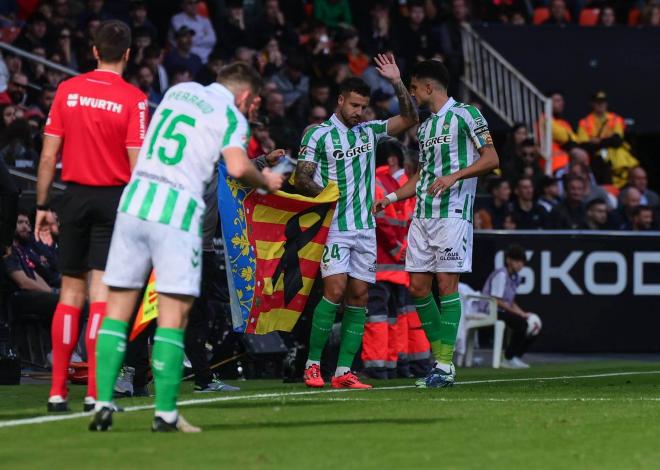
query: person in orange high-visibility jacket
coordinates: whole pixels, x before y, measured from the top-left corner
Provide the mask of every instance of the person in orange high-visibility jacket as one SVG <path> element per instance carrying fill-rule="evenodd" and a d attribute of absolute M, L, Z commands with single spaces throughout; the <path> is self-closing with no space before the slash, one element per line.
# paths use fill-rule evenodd
<path fill-rule="evenodd" d="M 610 165 L 612 174 L 612 183 L 621 189 L 627 182 L 629 170 L 639 165 L 639 161 L 631 154 L 629 144 L 624 140 L 625 124 L 622 117 L 612 112 L 608 112 L 607 95 L 602 91 L 597 91 L 592 98 L 592 113 L 580 120 L 577 135 L 578 142 L 590 145 L 595 153 Z"/>
<path fill-rule="evenodd" d="M 362 358 L 366 373 L 375 378 L 393 378 L 399 375 L 408 377 L 412 376 L 409 361 L 415 361 L 414 370 L 421 374 L 425 371 L 428 360 L 430 347 L 414 307 L 407 290 L 409 279 L 408 274 L 403 270 L 404 266 L 407 230 L 412 213 L 411 206 L 405 201 L 389 205 L 386 210 L 376 215 L 377 257 L 376 283 L 369 290 L 368 314 L 363 341 Z M 376 200 L 399 188 L 401 179 L 405 182 L 407 178 L 403 171 L 392 171 L 391 167 L 383 166 L 376 169 Z M 399 177 L 398 182 L 391 173 Z"/>
<path fill-rule="evenodd" d="M 565 102 L 563 96 L 560 92 L 552 92 L 550 96 L 552 100 L 552 104 L 553 116 L 551 125 L 552 141 L 551 157 L 552 161 L 552 172 L 554 173 L 561 168 L 567 167 L 570 159 L 569 154 L 570 150 L 576 146 L 577 137 L 570 123 L 562 118 L 565 106 Z M 545 115 L 541 115 L 538 125 L 538 132 L 542 142 L 545 129 Z"/>

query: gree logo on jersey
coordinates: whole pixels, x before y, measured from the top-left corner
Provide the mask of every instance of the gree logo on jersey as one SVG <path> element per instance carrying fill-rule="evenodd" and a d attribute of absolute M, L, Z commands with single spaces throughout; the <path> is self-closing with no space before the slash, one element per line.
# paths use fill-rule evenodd
<path fill-rule="evenodd" d="M 75 93 L 68 94 L 66 103 L 68 107 L 75 107 L 79 105 L 82 107 L 87 107 L 109 111 L 119 114 L 122 113 L 123 105 L 109 100 L 99 99 L 80 95 Z"/>
<path fill-rule="evenodd" d="M 333 153 L 333 159 L 340 160 L 348 158 L 352 158 L 359 155 L 363 153 L 372 151 L 373 147 L 372 141 L 360 146 L 351 148 L 345 152 L 341 150 L 335 150 Z"/>
<path fill-rule="evenodd" d="M 425 141 L 421 144 L 421 148 L 424 149 L 440 144 L 450 144 L 452 140 L 452 135 L 450 134 L 448 135 L 443 135 L 432 138 Z"/>

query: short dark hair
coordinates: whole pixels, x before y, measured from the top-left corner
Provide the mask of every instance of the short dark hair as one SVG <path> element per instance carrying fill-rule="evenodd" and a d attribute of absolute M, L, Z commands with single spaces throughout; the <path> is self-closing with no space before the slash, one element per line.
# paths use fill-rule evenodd
<path fill-rule="evenodd" d="M 385 139 L 377 146 L 376 155 L 376 161 L 380 164 L 385 164 L 388 157 L 392 156 L 396 156 L 400 167 L 403 167 L 404 161 L 404 152 L 402 147 L 396 139 Z"/>
<path fill-rule="evenodd" d="M 496 190 L 500 188 L 504 183 L 508 184 L 508 181 L 504 178 L 500 177 L 496 177 L 491 180 L 488 186 L 488 191 L 491 193 Z"/>
<path fill-rule="evenodd" d="M 339 93 L 342 95 L 346 95 L 354 92 L 362 96 L 366 97 L 370 97 L 371 93 L 371 89 L 369 85 L 361 78 L 355 77 L 350 77 L 343 80 L 339 85 Z"/>
<path fill-rule="evenodd" d="M 131 31 L 127 24 L 118 20 L 109 20 L 101 23 L 94 36 L 94 45 L 97 49 L 100 60 L 109 63 L 116 63 L 121 60 L 130 46 L 132 41 L 131 35 Z"/>
<path fill-rule="evenodd" d="M 640 212 L 649 211 L 653 212 L 653 210 L 650 206 L 646 205 L 639 205 L 635 207 L 634 208 L 632 214 L 634 218 L 642 213 Z"/>
<path fill-rule="evenodd" d="M 534 188 L 534 182 L 532 177 L 528 176 L 520 176 L 516 181 L 516 187 L 523 181 L 529 181 L 532 185 Z"/>
<path fill-rule="evenodd" d="M 521 261 L 526 262 L 526 258 L 525 249 L 521 245 L 517 244 L 512 244 L 507 247 L 505 251 L 505 259 L 507 258 L 516 261 Z"/>
<path fill-rule="evenodd" d="M 584 186 L 586 186 L 586 183 L 583 178 L 577 175 L 569 174 L 565 176 L 565 186 L 568 187 L 570 183 L 574 181 L 578 181 Z"/>
<path fill-rule="evenodd" d="M 263 86 L 263 82 L 262 78 L 254 68 L 248 64 L 243 62 L 235 62 L 233 63 L 222 67 L 218 74 L 217 81 L 222 84 L 247 84 L 251 87 L 253 94 L 259 94 Z"/>
<path fill-rule="evenodd" d="M 606 201 L 604 199 L 600 198 L 595 198 L 587 203 L 586 208 L 587 211 L 591 209 L 593 207 L 597 205 L 607 205 Z"/>
<path fill-rule="evenodd" d="M 450 80 L 449 71 L 443 63 L 438 60 L 430 59 L 417 63 L 412 69 L 411 76 L 418 79 L 430 79 L 436 81 L 446 89 L 448 88 Z"/>

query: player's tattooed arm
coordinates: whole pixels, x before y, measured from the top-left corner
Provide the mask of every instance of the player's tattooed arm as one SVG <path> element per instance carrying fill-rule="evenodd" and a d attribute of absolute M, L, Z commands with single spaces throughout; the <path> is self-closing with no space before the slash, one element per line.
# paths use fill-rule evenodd
<path fill-rule="evenodd" d="M 411 96 L 403 81 L 400 80 L 393 84 L 393 85 L 399 104 L 400 112 L 400 116 L 413 124 L 417 123 L 419 121 L 419 117 Z"/>
<path fill-rule="evenodd" d="M 295 174 L 295 187 L 300 193 L 306 196 L 315 197 L 323 191 L 323 187 L 314 182 L 313 177 L 317 164 L 312 162 L 300 161 L 297 164 Z"/>

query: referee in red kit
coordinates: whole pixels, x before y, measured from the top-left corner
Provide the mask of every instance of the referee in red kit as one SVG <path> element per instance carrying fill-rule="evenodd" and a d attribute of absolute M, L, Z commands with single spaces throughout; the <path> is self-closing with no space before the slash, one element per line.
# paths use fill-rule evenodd
<path fill-rule="evenodd" d="M 38 172 L 35 237 L 46 244 L 52 244 L 50 229 L 54 217 L 49 209 L 49 193 L 55 175 L 57 156 L 61 152 L 62 178 L 67 184 L 58 214 L 60 223 L 59 245 L 62 280 L 59 302 L 54 314 L 51 331 L 53 356 L 52 383 L 48 404 L 48 411 L 68 411 L 66 383 L 70 358 L 77 341 L 80 314 L 89 293 L 90 310 L 85 336 L 89 370 L 87 394 L 84 400 L 84 411 L 93 410 L 96 396 L 95 347 L 98 328 L 105 313 L 107 289 L 102 281 L 117 209 L 122 191 L 130 178 L 147 126 L 147 99 L 141 91 L 123 80 L 122 75 L 128 61 L 131 36 L 129 27 L 123 21 L 102 22 L 95 35 L 93 51 L 98 63 L 97 69 L 62 82 L 59 86 L 44 131 L 44 140 Z"/>

